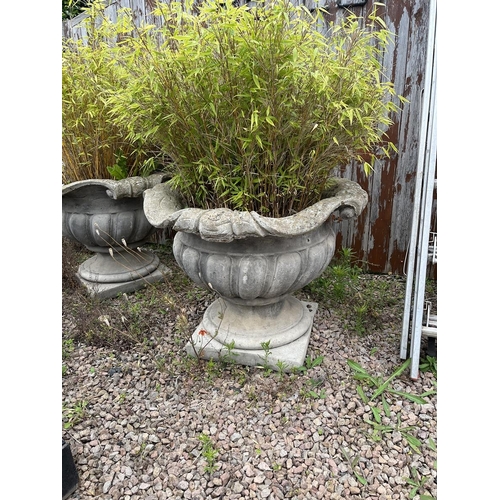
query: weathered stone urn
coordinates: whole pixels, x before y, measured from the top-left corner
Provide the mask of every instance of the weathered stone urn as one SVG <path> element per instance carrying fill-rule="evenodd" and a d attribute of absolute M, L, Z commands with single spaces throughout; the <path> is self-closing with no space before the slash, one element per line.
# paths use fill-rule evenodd
<path fill-rule="evenodd" d="M 79 266 L 77 277 L 91 295 L 103 298 L 115 296 L 120 293 L 135 291 L 146 284 L 162 280 L 166 270 L 156 255 L 150 252 L 137 250 L 156 229 L 145 217 L 143 206 L 143 194 L 145 190 L 161 183 L 167 178 L 165 174 L 154 174 L 148 177 L 132 177 L 121 180 L 92 179 L 75 182 L 62 186 L 62 235 L 80 243 L 96 254 Z"/>
<path fill-rule="evenodd" d="M 357 217 L 367 204 L 367 194 L 357 183 L 344 179 L 338 179 L 338 183 L 327 197 L 297 214 L 279 219 L 263 217 L 255 212 L 241 212 L 224 209 L 207 210 L 188 208 L 177 210 L 175 195 L 165 183 L 145 192 L 144 206 L 147 219 L 156 227 L 170 227 L 176 232 L 173 247 L 175 260 L 196 285 L 214 290 L 219 297 L 209 306 L 186 348 L 189 353 L 207 359 L 230 355 L 237 364 L 258 365 L 288 371 L 303 365 L 307 350 L 317 304 L 299 300 L 291 295 L 322 274 L 332 259 L 335 248 L 334 214 L 339 218 Z"/>

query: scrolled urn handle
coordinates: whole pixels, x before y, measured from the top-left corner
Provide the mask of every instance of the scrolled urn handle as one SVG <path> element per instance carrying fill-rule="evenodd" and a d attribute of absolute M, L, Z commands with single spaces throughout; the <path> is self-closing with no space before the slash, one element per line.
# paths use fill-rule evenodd
<path fill-rule="evenodd" d="M 70 192 L 85 186 L 89 186 L 94 185 L 106 188 L 106 194 L 111 198 L 115 200 L 128 197 L 135 198 L 139 196 L 149 189 L 167 180 L 169 176 L 165 173 L 156 173 L 146 177 L 135 176 L 119 180 L 101 179 L 91 179 L 73 182 L 62 187 L 62 196 Z"/>
<path fill-rule="evenodd" d="M 168 175 L 164 173 L 157 173 L 146 177 L 131 177 L 116 181 L 110 181 L 114 183 L 107 191 L 108 196 L 114 199 L 118 199 L 126 197 L 137 197 L 144 193 L 147 190 L 165 181 L 168 177 Z"/>
<path fill-rule="evenodd" d="M 324 193 L 323 199 L 329 199 L 336 200 L 334 204 L 338 206 L 331 211 L 336 213 L 338 219 L 343 220 L 358 217 L 366 206 L 368 202 L 368 196 L 358 183 L 347 179 L 339 178 L 335 178 L 335 185 L 329 190 Z"/>
<path fill-rule="evenodd" d="M 352 218 L 356 216 L 356 212 L 355 208 L 351 206 L 346 205 L 341 207 L 340 207 L 338 211 L 339 217 L 342 220 L 348 219 Z"/>
<path fill-rule="evenodd" d="M 183 210 L 184 206 L 178 193 L 165 183 L 161 183 L 144 191 L 144 200 L 143 204 L 145 216 L 152 225 L 158 228 L 165 228 L 171 226 L 170 218 L 173 213 L 177 213 Z"/>

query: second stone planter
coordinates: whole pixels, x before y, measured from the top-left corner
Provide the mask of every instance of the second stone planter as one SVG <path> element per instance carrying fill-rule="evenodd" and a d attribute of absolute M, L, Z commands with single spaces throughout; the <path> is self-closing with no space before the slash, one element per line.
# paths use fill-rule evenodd
<path fill-rule="evenodd" d="M 125 292 L 132 292 L 150 283 L 163 280 L 167 269 L 160 262 L 156 255 L 146 251 L 140 252 L 138 249 L 156 229 L 145 217 L 143 206 L 143 192 L 164 181 L 168 177 L 164 174 L 154 174 L 148 177 L 132 177 L 121 180 L 93 179 L 78 181 L 62 187 L 62 232 L 63 236 L 78 242 L 95 254 L 79 266 L 77 277 L 90 295 L 102 298 L 112 297 Z"/>

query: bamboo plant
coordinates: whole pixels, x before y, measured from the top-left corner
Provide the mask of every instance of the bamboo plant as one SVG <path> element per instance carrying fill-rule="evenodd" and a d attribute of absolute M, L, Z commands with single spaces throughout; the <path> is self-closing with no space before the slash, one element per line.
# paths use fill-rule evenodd
<path fill-rule="evenodd" d="M 203 208 L 225 207 L 238 210 L 253 211 L 272 217 L 281 217 L 293 214 L 321 199 L 332 184 L 332 170 L 356 160 L 368 175 L 376 158 L 397 150 L 383 135 L 392 122 L 391 117 L 404 99 L 396 94 L 392 83 L 385 78 L 381 62 L 383 53 L 391 42 L 391 34 L 375 11 L 365 20 L 350 16 L 324 34 L 317 29 L 321 8 L 314 15 L 302 6 L 295 6 L 288 0 L 257 0 L 254 6 L 234 6 L 231 1 L 207 0 L 197 5 L 189 1 L 160 3 L 154 14 L 161 20 L 160 25 L 129 26 L 135 33 L 121 42 L 128 46 L 127 57 L 121 60 L 128 74 L 127 82 L 111 97 L 113 117 L 127 129 L 130 141 L 155 141 L 173 161 L 174 169 L 170 185 L 180 192 L 188 205 Z"/>
<path fill-rule="evenodd" d="M 86 34 L 84 39 L 64 39 L 62 51 L 62 184 L 87 179 L 119 179 L 139 175 L 147 176 L 158 168 L 159 148 L 151 141 L 145 141 L 140 138 L 130 140 L 124 127 L 116 123 L 111 114 L 112 105 L 109 98 L 119 88 L 125 84 L 124 80 L 127 76 L 122 67 L 117 63 L 126 49 L 126 45 L 113 43 L 120 31 L 119 26 L 112 23 L 103 16 L 103 4 L 97 2 L 85 10 L 87 16 L 83 22 Z"/>

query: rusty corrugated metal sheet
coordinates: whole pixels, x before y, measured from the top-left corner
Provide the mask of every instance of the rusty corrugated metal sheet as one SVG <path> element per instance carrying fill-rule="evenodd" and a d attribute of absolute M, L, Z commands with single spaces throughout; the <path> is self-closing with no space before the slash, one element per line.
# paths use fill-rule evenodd
<path fill-rule="evenodd" d="M 352 248 L 358 258 L 368 270 L 375 272 L 404 274 L 405 257 L 410 238 L 418 148 L 418 138 L 420 122 L 420 103 L 425 66 L 429 11 L 427 0 L 387 0 L 384 6 L 378 8 L 378 12 L 392 32 L 396 34 L 395 42 L 390 50 L 385 54 L 383 63 L 387 77 L 394 82 L 397 93 L 410 100 L 394 118 L 394 124 L 388 131 L 389 138 L 399 150 L 388 159 L 375 165 L 375 172 L 367 179 L 359 166 L 349 164 L 339 175 L 356 180 L 369 194 L 369 203 L 363 214 L 355 221 L 340 223 L 337 239 L 337 248 L 347 247 Z M 145 19 L 149 22 L 157 22 L 150 14 L 154 4 L 154 0 L 117 0 L 110 3 L 106 11 L 111 18 L 115 18 L 118 8 L 127 7 L 132 9 L 137 19 Z M 336 22 L 346 15 L 346 10 L 337 6 L 334 0 L 320 0 L 319 6 L 328 9 L 327 22 Z M 76 25 L 76 19 L 63 22 L 62 36 L 80 38 L 85 35 Z M 368 0 L 364 6 L 349 8 L 356 14 L 366 17 L 373 7 L 373 0 Z M 309 9 L 319 5 L 313 0 L 295 0 L 304 3 Z M 436 209 L 434 205 L 431 230 L 436 231 Z"/>

